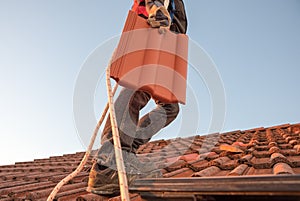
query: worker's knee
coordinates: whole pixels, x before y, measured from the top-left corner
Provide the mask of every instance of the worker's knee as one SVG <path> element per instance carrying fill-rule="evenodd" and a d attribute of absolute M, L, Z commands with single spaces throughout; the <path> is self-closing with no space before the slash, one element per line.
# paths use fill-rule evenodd
<path fill-rule="evenodd" d="M 175 116 L 177 116 L 179 112 L 180 108 L 179 110 L 179 104 L 177 103 L 172 103 L 174 104 L 170 104 L 170 112 Z"/>
<path fill-rule="evenodd" d="M 170 118 L 174 118 L 174 120 L 177 116 L 180 110 L 179 108 L 179 104 L 177 103 L 159 103 L 159 105 L 163 108 L 165 112 L 169 119 Z"/>
<path fill-rule="evenodd" d="M 171 104 L 164 104 L 163 108 L 164 108 L 166 115 L 166 122 L 165 126 L 169 125 L 170 123 L 174 121 L 179 113 L 179 107 L 178 103 L 173 103 Z"/>

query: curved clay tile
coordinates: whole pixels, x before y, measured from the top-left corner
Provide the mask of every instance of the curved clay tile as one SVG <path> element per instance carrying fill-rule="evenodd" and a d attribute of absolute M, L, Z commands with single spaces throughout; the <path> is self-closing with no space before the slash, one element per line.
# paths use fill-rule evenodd
<path fill-rule="evenodd" d="M 280 149 L 277 147 L 274 146 L 270 148 L 269 151 L 270 154 L 276 153 L 280 153 Z"/>
<path fill-rule="evenodd" d="M 289 164 L 290 163 L 288 159 L 283 155 L 279 153 L 273 153 L 270 158 L 271 163 L 271 167 L 272 166 L 278 163 L 285 163 Z"/>
<path fill-rule="evenodd" d="M 228 172 L 228 176 L 238 176 L 243 175 L 243 174 L 246 170 L 248 167 L 248 165 L 244 164 L 242 164 L 240 165 L 233 170 L 229 173 Z"/>
<path fill-rule="evenodd" d="M 293 170 L 288 164 L 284 163 L 278 163 L 276 164 L 275 164 L 273 168 L 273 172 L 275 175 L 282 174 L 294 174 L 294 171 Z"/>
<path fill-rule="evenodd" d="M 204 177 L 216 175 L 217 173 L 221 171 L 221 169 L 220 168 L 215 166 L 210 166 L 212 167 L 209 167 L 205 169 L 193 174 L 192 177 Z"/>
<path fill-rule="evenodd" d="M 299 145 L 295 145 L 294 148 L 295 149 L 297 154 L 300 154 L 300 143 Z"/>
<path fill-rule="evenodd" d="M 221 146 L 220 144 L 220 150 L 222 150 L 235 153 L 241 153 L 244 151 L 239 148 L 239 147 L 231 145 L 226 144 L 222 144 Z"/>

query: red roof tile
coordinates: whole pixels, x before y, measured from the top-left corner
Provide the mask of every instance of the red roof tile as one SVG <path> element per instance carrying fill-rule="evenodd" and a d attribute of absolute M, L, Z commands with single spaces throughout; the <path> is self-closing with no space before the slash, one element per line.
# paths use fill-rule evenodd
<path fill-rule="evenodd" d="M 281 163 L 276 163 L 273 168 L 273 172 L 275 175 L 282 174 L 294 174 L 293 169 L 286 163 L 285 163 L 279 162 Z"/>

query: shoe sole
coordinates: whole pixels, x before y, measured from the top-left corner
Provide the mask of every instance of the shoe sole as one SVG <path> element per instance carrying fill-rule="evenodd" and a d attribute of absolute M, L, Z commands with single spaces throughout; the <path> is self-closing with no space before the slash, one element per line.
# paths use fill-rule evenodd
<path fill-rule="evenodd" d="M 102 187 L 87 187 L 86 191 L 94 194 L 103 195 L 114 195 L 119 194 L 120 190 L 119 191 L 119 186 L 117 185 L 112 184 L 108 184 Z"/>

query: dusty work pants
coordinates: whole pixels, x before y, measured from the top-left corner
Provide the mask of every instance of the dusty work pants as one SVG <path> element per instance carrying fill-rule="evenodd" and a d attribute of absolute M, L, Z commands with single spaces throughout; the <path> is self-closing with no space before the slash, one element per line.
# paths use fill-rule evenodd
<path fill-rule="evenodd" d="M 147 92 L 141 91 L 134 91 L 130 89 L 124 88 L 120 93 L 118 97 L 115 102 L 115 110 L 117 122 L 119 130 L 120 139 L 122 148 L 123 151 L 135 153 L 139 146 L 148 142 L 151 138 L 155 134 L 164 127 L 170 124 L 177 116 L 179 112 L 179 107 L 178 103 L 171 104 L 163 103 L 159 101 L 156 101 L 156 108 L 151 111 L 140 119 L 139 118 L 139 113 L 142 108 L 148 103 L 151 97 Z M 99 155 L 104 154 L 109 154 L 113 150 L 112 129 L 111 125 L 110 118 L 108 118 L 105 125 L 102 135 L 102 146 L 99 151 Z"/>

